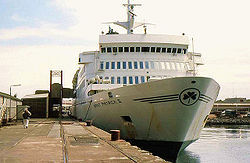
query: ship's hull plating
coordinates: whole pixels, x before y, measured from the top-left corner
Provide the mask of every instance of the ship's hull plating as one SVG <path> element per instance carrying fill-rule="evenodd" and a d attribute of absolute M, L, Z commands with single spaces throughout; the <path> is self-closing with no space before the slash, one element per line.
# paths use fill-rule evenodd
<path fill-rule="evenodd" d="M 76 117 L 79 119 L 88 120 L 92 120 L 94 125 L 107 131 L 114 129 L 119 129 L 121 133 L 121 137 L 124 139 L 132 140 L 132 142 L 138 142 L 141 144 L 147 144 L 151 146 L 161 144 L 164 146 L 169 146 L 176 155 L 177 156 L 178 152 L 185 148 L 192 142 L 198 139 L 201 131 L 216 99 L 219 91 L 219 86 L 212 78 L 196 77 L 177 77 L 135 85 L 127 86 L 103 92 L 93 95 L 91 101 L 77 105 L 76 110 Z"/>

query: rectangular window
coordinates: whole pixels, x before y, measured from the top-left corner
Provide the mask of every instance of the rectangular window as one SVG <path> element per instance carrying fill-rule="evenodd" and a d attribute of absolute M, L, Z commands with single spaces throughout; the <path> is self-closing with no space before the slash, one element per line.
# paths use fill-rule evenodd
<path fill-rule="evenodd" d="M 166 48 L 162 48 L 162 53 L 166 53 Z"/>
<path fill-rule="evenodd" d="M 176 66 L 177 70 L 181 70 L 181 66 L 180 63 L 176 63 Z"/>
<path fill-rule="evenodd" d="M 112 51 L 111 47 L 108 47 L 107 50 L 108 53 L 111 53 Z"/>
<path fill-rule="evenodd" d="M 124 52 L 129 52 L 129 47 L 124 47 Z"/>
<path fill-rule="evenodd" d="M 111 62 L 111 69 L 115 69 L 115 62 Z"/>
<path fill-rule="evenodd" d="M 172 49 L 171 51 L 171 48 L 167 48 L 167 53 L 171 53 Z"/>
<path fill-rule="evenodd" d="M 79 64 L 81 62 L 81 58 L 79 58 Z"/>
<path fill-rule="evenodd" d="M 184 63 L 179 63 L 181 64 L 181 68 L 184 72 L 185 68 L 185 64 Z"/>
<path fill-rule="evenodd" d="M 132 62 L 128 62 L 128 68 L 131 69 L 132 69 Z"/>
<path fill-rule="evenodd" d="M 151 69 L 154 69 L 155 68 L 153 60 L 152 62 L 151 60 L 150 65 Z"/>
<path fill-rule="evenodd" d="M 145 68 L 148 69 L 149 69 L 149 62 L 147 61 L 145 61 Z"/>
<path fill-rule="evenodd" d="M 106 69 L 109 69 L 109 62 L 106 62 Z"/>
<path fill-rule="evenodd" d="M 113 77 L 111 77 L 111 84 L 114 84 L 115 80 L 115 78 Z"/>
<path fill-rule="evenodd" d="M 166 68 L 167 69 L 171 69 L 170 66 L 169 62 L 165 62 Z"/>
<path fill-rule="evenodd" d="M 117 69 L 120 69 L 121 67 L 121 62 L 117 62 Z"/>
<path fill-rule="evenodd" d="M 142 47 L 142 50 L 140 51 L 145 52 L 149 52 L 150 48 L 151 47 Z"/>
<path fill-rule="evenodd" d="M 123 84 L 127 84 L 127 77 L 125 75 L 123 78 Z"/>
<path fill-rule="evenodd" d="M 133 84 L 133 80 L 132 76 L 129 76 L 129 84 Z"/>
<path fill-rule="evenodd" d="M 117 51 L 117 47 L 113 47 L 113 52 L 116 53 Z"/>
<path fill-rule="evenodd" d="M 101 53 L 106 53 L 106 48 L 101 48 Z"/>
<path fill-rule="evenodd" d="M 157 53 L 160 53 L 161 52 L 161 48 L 159 47 L 157 47 L 156 50 Z"/>
<path fill-rule="evenodd" d="M 130 52 L 134 52 L 135 51 L 134 47 L 130 47 Z"/>
<path fill-rule="evenodd" d="M 143 76 L 141 76 L 141 83 L 145 83 L 145 77 Z"/>
<path fill-rule="evenodd" d="M 117 84 L 121 84 L 121 77 L 118 76 L 117 79 L 117 83 L 116 81 Z"/>
<path fill-rule="evenodd" d="M 119 49 L 119 52 L 123 52 L 123 47 L 119 47 L 118 51 Z"/>
<path fill-rule="evenodd" d="M 136 52 L 140 52 L 140 47 L 136 47 Z"/>
<path fill-rule="evenodd" d="M 174 63 L 170 62 L 171 69 L 175 70 L 175 66 Z"/>
<path fill-rule="evenodd" d="M 103 70 L 104 68 L 104 62 L 102 60 L 100 63 L 100 69 Z"/>
<path fill-rule="evenodd" d="M 155 68 L 155 69 L 159 69 L 159 63 L 158 62 L 154 62 Z"/>
<path fill-rule="evenodd" d="M 173 48 L 172 51 L 172 53 L 176 53 L 177 49 L 175 48 Z"/>
<path fill-rule="evenodd" d="M 183 53 L 186 54 L 187 50 L 188 49 L 183 49 Z"/>
<path fill-rule="evenodd" d="M 158 62 L 158 66 L 160 70 L 162 69 L 161 62 Z"/>
<path fill-rule="evenodd" d="M 178 48 L 177 53 L 179 53 L 180 54 L 182 50 L 183 49 Z"/>
<path fill-rule="evenodd" d="M 144 67 L 143 62 L 142 61 L 138 62 L 140 63 L 140 69 L 143 69 Z"/>
<path fill-rule="evenodd" d="M 139 80 L 138 76 L 135 76 L 135 84 L 139 84 Z"/>
<path fill-rule="evenodd" d="M 155 47 L 151 47 L 151 52 L 155 52 Z"/>
<path fill-rule="evenodd" d="M 138 69 L 138 62 L 136 61 L 134 61 L 134 69 Z"/>
<path fill-rule="evenodd" d="M 126 69 L 126 62 L 123 62 L 123 69 Z"/>
<path fill-rule="evenodd" d="M 160 62 L 161 66 L 161 67 L 164 71 L 166 69 L 165 64 L 164 62 Z"/>

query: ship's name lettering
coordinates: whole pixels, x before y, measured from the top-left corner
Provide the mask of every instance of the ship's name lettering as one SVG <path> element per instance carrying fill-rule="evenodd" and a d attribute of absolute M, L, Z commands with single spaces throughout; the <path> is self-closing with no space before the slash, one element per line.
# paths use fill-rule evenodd
<path fill-rule="evenodd" d="M 116 99 L 116 100 L 105 101 L 94 104 L 94 106 L 95 108 L 104 106 L 109 105 L 122 103 L 120 99 Z"/>

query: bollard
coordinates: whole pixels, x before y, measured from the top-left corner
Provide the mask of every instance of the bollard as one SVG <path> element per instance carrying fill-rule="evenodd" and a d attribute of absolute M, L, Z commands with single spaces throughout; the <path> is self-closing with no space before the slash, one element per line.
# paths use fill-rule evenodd
<path fill-rule="evenodd" d="M 91 126 L 92 124 L 92 120 L 86 120 L 86 122 L 87 126 Z"/>
<path fill-rule="evenodd" d="M 111 134 L 111 141 L 115 141 L 120 139 L 120 130 L 110 130 Z"/>

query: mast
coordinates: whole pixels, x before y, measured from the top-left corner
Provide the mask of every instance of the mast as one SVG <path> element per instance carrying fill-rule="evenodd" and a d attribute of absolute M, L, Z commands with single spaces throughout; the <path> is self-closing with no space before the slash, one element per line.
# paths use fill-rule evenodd
<path fill-rule="evenodd" d="M 137 6 L 141 6 L 141 4 L 132 4 L 131 5 L 130 0 L 128 0 L 128 3 L 127 4 L 123 4 L 123 6 L 127 7 L 127 20 L 126 22 L 122 22 L 116 21 L 118 22 L 112 22 L 112 23 L 120 26 L 126 29 L 127 30 L 127 34 L 133 34 L 133 30 L 138 27 L 141 26 L 142 26 L 150 23 L 135 22 L 135 16 L 138 16 L 132 12 L 134 12 L 134 7 Z"/>

